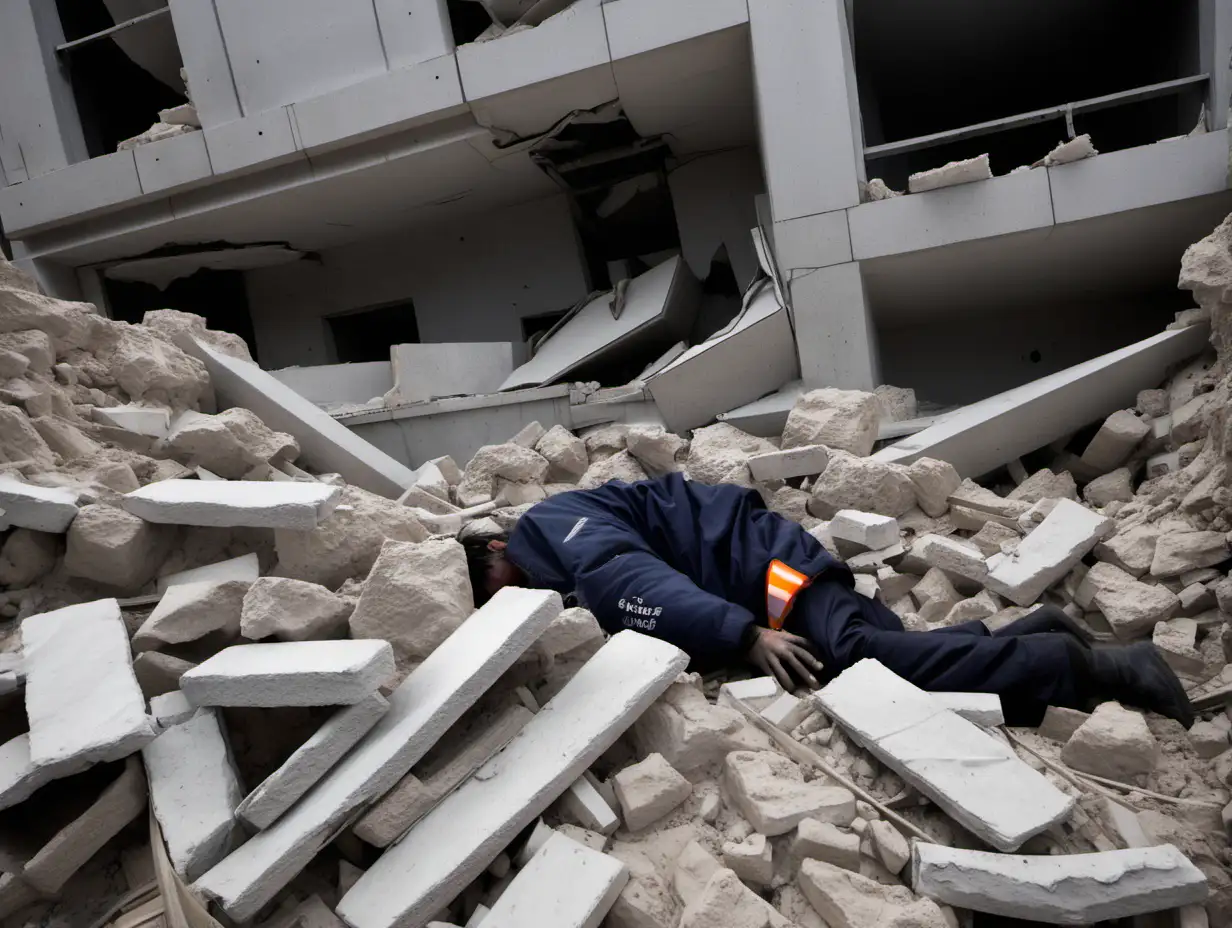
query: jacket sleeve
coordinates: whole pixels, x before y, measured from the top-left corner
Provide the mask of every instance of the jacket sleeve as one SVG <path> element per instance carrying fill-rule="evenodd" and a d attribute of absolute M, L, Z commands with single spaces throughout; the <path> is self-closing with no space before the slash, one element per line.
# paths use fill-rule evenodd
<path fill-rule="evenodd" d="M 695 660 L 705 663 L 729 661 L 739 656 L 744 637 L 756 619 L 748 610 L 702 590 L 689 579 L 649 552 L 631 551 L 616 556 L 579 576 L 577 590 L 580 599 L 593 613 L 603 628 L 612 635 L 623 629 L 633 629 L 670 642 L 685 651 Z"/>

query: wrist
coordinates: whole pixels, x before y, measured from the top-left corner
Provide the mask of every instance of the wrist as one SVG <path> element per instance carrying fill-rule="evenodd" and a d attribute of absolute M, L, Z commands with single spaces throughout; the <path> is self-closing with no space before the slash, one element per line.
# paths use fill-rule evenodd
<path fill-rule="evenodd" d="M 750 651 L 760 638 L 763 629 L 754 622 L 750 622 L 743 633 L 740 642 L 740 649 L 742 653 L 746 653 Z"/>

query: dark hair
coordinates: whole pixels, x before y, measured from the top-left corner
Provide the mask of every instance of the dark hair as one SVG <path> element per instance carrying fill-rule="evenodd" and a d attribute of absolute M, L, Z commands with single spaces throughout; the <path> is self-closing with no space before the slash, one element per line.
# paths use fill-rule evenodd
<path fill-rule="evenodd" d="M 490 597 L 487 591 L 487 580 L 488 568 L 503 557 L 501 552 L 489 550 L 488 543 L 494 540 L 505 540 L 505 536 L 476 534 L 461 540 L 466 556 L 475 608 L 482 606 Z"/>

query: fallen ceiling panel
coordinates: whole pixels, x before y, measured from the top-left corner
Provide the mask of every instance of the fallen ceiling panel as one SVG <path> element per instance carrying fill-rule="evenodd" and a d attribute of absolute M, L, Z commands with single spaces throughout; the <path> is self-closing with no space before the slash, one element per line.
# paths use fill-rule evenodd
<path fill-rule="evenodd" d="M 616 316 L 613 312 L 614 293 L 606 292 L 591 299 L 538 346 L 535 356 L 512 373 L 501 386 L 501 390 L 547 385 L 571 378 L 582 379 L 586 369 L 627 359 L 640 360 L 639 368 L 686 335 L 693 323 L 701 298 L 700 285 L 679 256 L 675 256 L 629 282 L 622 309 Z"/>

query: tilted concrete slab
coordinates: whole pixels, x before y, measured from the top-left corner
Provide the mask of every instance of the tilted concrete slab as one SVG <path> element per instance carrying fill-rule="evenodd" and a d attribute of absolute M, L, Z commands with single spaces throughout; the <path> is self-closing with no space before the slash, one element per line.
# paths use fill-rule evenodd
<path fill-rule="evenodd" d="M 1204 902 L 1208 894 L 1207 877 L 1172 844 L 1084 854 L 1028 856 L 997 854 L 915 842 L 912 861 L 912 884 L 917 893 L 959 908 L 1003 916 L 1060 925 L 1086 925 Z"/>
<path fill-rule="evenodd" d="M 355 748 L 269 829 L 255 836 L 198 880 L 196 890 L 217 901 L 232 919 L 245 922 L 272 900 L 357 813 L 390 790 L 469 707 L 500 677 L 563 609 L 559 594 L 549 591 L 535 591 L 506 587 L 474 614 L 405 679 L 389 698 L 391 708 Z"/>
<path fill-rule="evenodd" d="M 116 599 L 104 599 L 31 616 L 22 621 L 21 634 L 27 677 L 25 700 L 30 729 L 30 761 L 35 765 L 62 765 L 82 771 L 92 764 L 122 759 L 140 749 L 157 735 L 156 727 L 146 713 L 146 704 L 133 669 L 128 634 Z"/>
<path fill-rule="evenodd" d="M 628 881 L 628 870 L 624 863 L 616 858 L 587 847 L 556 831 L 548 839 L 526 866 L 519 872 L 482 922 L 484 928 L 597 928 Z"/>
<path fill-rule="evenodd" d="M 156 586 L 160 594 L 175 585 L 186 583 L 195 583 L 208 581 L 218 583 L 234 580 L 239 581 L 255 581 L 260 575 L 259 559 L 256 553 L 251 553 L 242 556 L 162 576 L 156 579 Z"/>
<path fill-rule="evenodd" d="M 1138 391 L 1159 385 L 1171 365 L 1198 354 L 1208 347 L 1209 325 L 1198 325 L 1157 335 L 978 402 L 947 415 L 943 421 L 875 453 L 872 458 L 889 463 L 909 464 L 924 456 L 948 461 L 964 476 L 975 477 L 995 469 L 1107 415 L 1116 410 L 1134 406 Z"/>
<path fill-rule="evenodd" d="M 1033 604 L 1047 588 L 1064 577 L 1101 540 L 1115 531 L 1116 522 L 1070 500 L 1062 499 L 1043 521 L 1010 554 L 998 553 L 988 559 L 987 588 L 1024 607 Z"/>
<path fill-rule="evenodd" d="M 689 662 L 686 654 L 668 643 L 625 630 L 608 641 L 505 749 L 427 816 L 373 865 L 340 902 L 336 912 L 353 928 L 420 928 L 490 864 L 510 840 L 549 806 L 664 691 Z"/>
<path fill-rule="evenodd" d="M 341 495 L 341 489 L 323 483 L 172 479 L 153 483 L 125 495 L 122 499 L 123 508 L 149 522 L 212 527 L 280 528 L 309 532 L 332 511 Z"/>
<path fill-rule="evenodd" d="M 349 483 L 390 498 L 395 498 L 415 482 L 415 472 L 358 436 L 318 407 L 254 364 L 222 354 L 189 335 L 181 335 L 176 345 L 204 362 L 221 407 L 239 406 L 255 412 L 268 427 L 294 435 L 301 448 L 300 461 L 323 473 L 338 473 Z"/>
<path fill-rule="evenodd" d="M 975 724 L 986 727 L 996 727 L 1005 723 L 1000 697 L 996 694 L 986 693 L 952 692 L 932 692 L 931 698 L 946 709 Z"/>
<path fill-rule="evenodd" d="M 971 832 L 999 850 L 1010 851 L 1069 816 L 1075 801 L 1058 790 L 1042 775 L 1020 760 L 1010 747 L 947 709 L 929 694 L 896 675 L 875 660 L 865 659 L 846 670 L 816 695 L 822 707 L 874 755 Z"/>
<path fill-rule="evenodd" d="M 7 474 L 0 476 L 0 524 L 4 527 L 22 527 L 44 532 L 59 533 L 65 532 L 77 514 L 78 494 L 68 489 L 43 487 L 27 484 Z"/>

